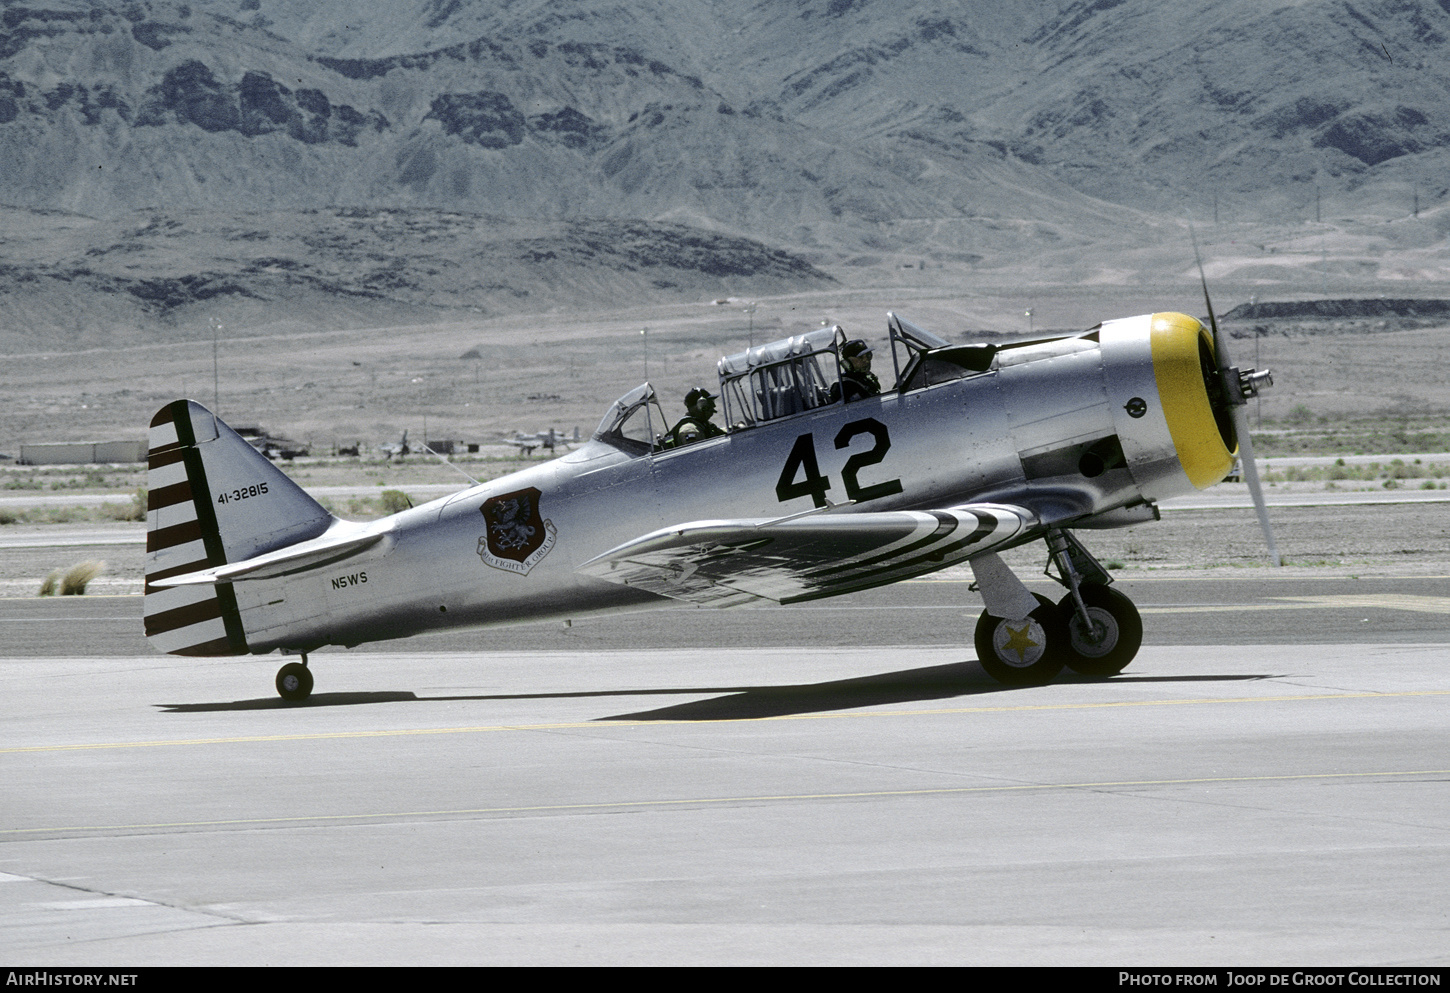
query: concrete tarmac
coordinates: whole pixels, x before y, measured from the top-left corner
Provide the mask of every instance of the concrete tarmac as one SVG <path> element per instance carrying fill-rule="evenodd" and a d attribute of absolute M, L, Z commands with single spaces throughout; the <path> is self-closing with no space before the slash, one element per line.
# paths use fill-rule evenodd
<path fill-rule="evenodd" d="M 318 686 L 308 706 L 284 706 L 269 685 L 279 659 L 188 659 L 152 655 L 140 637 L 137 597 L 0 601 L 0 677 L 0 959 L 15 965 L 280 964 L 641 964 L 1446 965 L 1444 879 L 1450 876 L 1450 682 L 1445 673 L 1450 614 L 1444 579 L 1292 580 L 1258 578 L 1120 583 L 1143 609 L 1147 643 L 1127 672 L 1106 682 L 1065 676 L 1046 688 L 1003 689 L 980 672 L 969 646 L 974 597 L 953 581 L 917 582 L 792 610 L 674 611 L 449 635 L 311 656 Z"/>

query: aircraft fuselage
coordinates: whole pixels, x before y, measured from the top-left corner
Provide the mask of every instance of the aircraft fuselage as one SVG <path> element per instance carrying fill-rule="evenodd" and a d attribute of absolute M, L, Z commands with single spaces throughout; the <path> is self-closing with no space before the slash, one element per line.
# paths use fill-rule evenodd
<path fill-rule="evenodd" d="M 437 628 L 576 617 L 598 611 L 669 605 L 668 598 L 577 573 L 576 567 L 643 534 L 685 522 L 724 519 L 774 519 L 822 508 L 833 514 L 944 508 L 970 502 L 1025 503 L 1072 527 L 1113 526 L 1151 518 L 1153 501 L 1201 486 L 1180 459 L 1178 435 L 1161 359 L 1155 364 L 1151 316 L 1106 323 L 1096 333 L 1003 350 L 989 370 L 849 403 L 832 403 L 671 450 L 633 451 L 599 438 L 560 458 L 356 528 L 382 532 L 382 541 L 342 561 L 277 578 L 233 584 L 249 651 L 294 650 L 401 637 Z"/>

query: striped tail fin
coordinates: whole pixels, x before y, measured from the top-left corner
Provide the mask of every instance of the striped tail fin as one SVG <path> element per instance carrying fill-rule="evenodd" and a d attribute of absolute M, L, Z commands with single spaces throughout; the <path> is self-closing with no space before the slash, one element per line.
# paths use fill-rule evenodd
<path fill-rule="evenodd" d="M 178 400 L 162 408 L 151 421 L 149 436 L 146 577 L 144 604 L 145 633 L 153 646 L 162 652 L 181 655 L 216 656 L 247 654 L 247 638 L 231 583 L 174 587 L 154 586 L 154 581 L 235 562 L 319 536 L 332 524 L 335 518 L 210 411 L 191 400 Z"/>

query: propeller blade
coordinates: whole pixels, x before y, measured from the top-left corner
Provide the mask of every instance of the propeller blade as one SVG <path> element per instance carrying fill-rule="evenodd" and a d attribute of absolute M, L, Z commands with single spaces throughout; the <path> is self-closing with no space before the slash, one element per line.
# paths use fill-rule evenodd
<path fill-rule="evenodd" d="M 1267 545 L 1272 565 L 1277 568 L 1282 565 L 1268 517 L 1267 510 L 1254 457 L 1247 415 L 1247 406 L 1241 405 L 1234 408 L 1234 415 L 1240 451 L 1240 461 L 1245 481 L 1248 486 Z"/>
<path fill-rule="evenodd" d="M 1232 404 L 1237 395 L 1229 392 L 1230 383 L 1228 377 L 1228 370 L 1231 366 L 1226 342 L 1220 332 L 1212 306 L 1206 281 L 1206 277 L 1196 239 L 1196 234 L 1190 226 L 1190 233 L 1193 243 L 1196 264 L 1199 272 L 1217 360 L 1226 395 Z"/>
<path fill-rule="evenodd" d="M 1216 357 L 1224 396 L 1231 408 L 1238 443 L 1240 463 L 1244 479 L 1248 486 L 1265 539 L 1272 565 L 1279 568 L 1282 564 L 1273 535 L 1254 456 L 1243 390 L 1236 371 L 1231 365 L 1226 338 L 1220 331 L 1211 302 L 1195 233 L 1189 227 L 1210 324 Z"/>

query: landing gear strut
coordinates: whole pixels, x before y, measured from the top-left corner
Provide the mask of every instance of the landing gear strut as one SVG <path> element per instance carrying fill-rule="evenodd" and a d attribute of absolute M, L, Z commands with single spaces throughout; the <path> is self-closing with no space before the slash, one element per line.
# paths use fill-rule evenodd
<path fill-rule="evenodd" d="M 1141 644 L 1142 624 L 1138 611 L 1128 597 L 1108 587 L 1096 584 L 1081 584 L 1079 591 L 1087 616 L 1087 622 L 1082 617 L 1071 592 L 1060 601 L 1058 608 L 1068 634 L 1066 666 L 1083 675 L 1105 677 L 1117 674 L 1131 662 Z"/>
<path fill-rule="evenodd" d="M 1067 531 L 1049 531 L 1047 543 L 1052 563 L 1057 566 L 1058 576 L 1052 576 L 1069 589 L 1057 607 L 1067 638 L 1063 646 L 1066 666 L 1083 675 L 1107 677 L 1122 671 L 1134 658 L 1142 642 L 1142 625 L 1139 613 L 1128 597 L 1109 587 L 1113 579 L 1074 536 Z"/>
<path fill-rule="evenodd" d="M 287 663 L 280 668 L 276 677 L 276 688 L 282 698 L 290 702 L 299 702 L 305 700 L 311 693 L 314 683 L 313 677 L 307 666 L 307 656 L 304 652 L 301 656 L 302 661 Z"/>
<path fill-rule="evenodd" d="M 1113 578 L 1070 532 L 1055 528 L 1046 535 L 1050 561 L 1047 574 L 1069 590 L 1057 605 L 1039 594 L 1032 594 L 995 553 L 976 557 L 970 561 L 977 580 L 973 588 L 981 593 L 987 606 L 975 630 L 975 646 L 982 669 L 1001 683 L 1016 686 L 1043 685 L 1055 678 L 1064 666 L 1083 675 L 1105 677 L 1117 674 L 1132 661 L 1142 642 L 1142 623 L 1137 610 L 1127 596 L 1109 588 Z"/>

